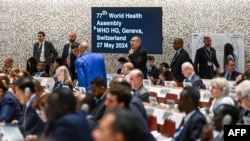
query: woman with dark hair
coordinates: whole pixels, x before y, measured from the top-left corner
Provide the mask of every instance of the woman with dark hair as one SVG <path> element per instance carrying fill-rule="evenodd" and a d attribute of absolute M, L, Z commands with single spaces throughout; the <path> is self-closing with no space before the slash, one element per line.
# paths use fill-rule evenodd
<path fill-rule="evenodd" d="M 163 62 L 159 65 L 159 69 L 158 67 L 159 71 L 159 74 L 161 70 L 165 70 L 170 68 L 169 64 L 165 62 Z"/>
<path fill-rule="evenodd" d="M 53 61 L 53 69 L 54 70 L 50 71 L 50 77 L 52 77 L 56 78 L 55 74 L 56 76 L 56 69 L 59 67 L 65 65 L 63 63 L 63 59 L 59 57 L 57 58 Z"/>
<path fill-rule="evenodd" d="M 34 57 L 30 57 L 27 61 L 26 66 L 26 71 L 29 72 L 30 75 L 35 74 L 33 73 L 37 72 L 37 61 Z"/>
<path fill-rule="evenodd" d="M 224 64 L 223 62 L 224 66 L 223 67 L 225 71 L 225 66 L 228 59 L 230 59 L 234 60 L 235 64 L 235 71 L 238 71 L 238 58 L 234 51 L 234 49 L 232 45 L 233 44 L 227 43 L 224 45 Z"/>
<path fill-rule="evenodd" d="M 176 85 L 177 83 L 177 81 L 174 77 L 172 73 L 169 69 L 161 69 L 160 72 L 158 82 L 157 80 L 156 85 L 158 85 L 165 86 L 164 81 L 172 81 L 172 83 Z"/>

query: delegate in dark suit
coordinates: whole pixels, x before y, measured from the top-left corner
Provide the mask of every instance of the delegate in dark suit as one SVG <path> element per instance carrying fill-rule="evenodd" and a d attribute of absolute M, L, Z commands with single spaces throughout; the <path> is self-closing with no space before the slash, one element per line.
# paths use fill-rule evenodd
<path fill-rule="evenodd" d="M 199 49 L 198 49 L 196 53 L 194 64 L 195 72 L 202 78 L 207 79 L 211 79 L 215 76 L 214 69 L 214 64 L 218 69 L 220 66 L 217 60 L 216 55 L 216 51 L 212 46 L 209 52 L 203 47 Z"/>
<path fill-rule="evenodd" d="M 24 136 L 32 134 L 40 134 L 44 131 L 45 125 L 45 123 L 39 118 L 37 113 L 36 112 L 32 107 L 32 105 L 38 98 L 38 96 L 37 95 L 33 95 L 30 99 L 29 101 L 30 101 L 29 105 L 24 105 L 23 108 L 23 114 L 21 118 L 19 124 L 20 122 L 19 126 L 21 130 L 24 135 Z"/>
<path fill-rule="evenodd" d="M 157 80 L 159 77 L 159 70 L 158 69 L 154 64 L 151 69 L 148 68 L 147 74 L 149 75 L 147 76 L 153 77 L 152 80 Z"/>
<path fill-rule="evenodd" d="M 63 116 L 56 121 L 50 137 L 53 141 L 92 141 L 91 132 L 91 130 L 89 126 L 87 121 L 86 116 L 83 111 L 76 111 L 67 114 Z"/>
<path fill-rule="evenodd" d="M 155 141 L 155 139 L 151 133 L 149 129 L 147 116 L 146 113 L 146 112 L 141 100 L 137 97 L 132 95 L 131 100 L 129 104 L 128 109 L 137 116 L 140 120 L 141 121 L 142 133 L 145 141 Z"/>
<path fill-rule="evenodd" d="M 69 55 L 70 57 L 71 51 L 71 45 L 72 43 L 67 43 L 69 44 L 65 44 L 63 48 L 62 56 L 61 57 L 63 61 L 64 65 L 66 65 L 68 67 L 66 63 L 66 59 Z M 74 43 L 78 44 L 80 43 L 75 42 Z M 70 64 L 72 65 L 75 63 L 71 64 L 73 63 Z"/>
<path fill-rule="evenodd" d="M 240 72 L 235 71 L 235 62 L 234 60 L 230 58 L 231 59 L 226 60 L 225 70 L 224 72 L 219 74 L 219 76 L 224 77 L 228 80 L 232 80 L 235 81 L 237 77 L 237 76 L 241 74 Z"/>
<path fill-rule="evenodd" d="M 195 141 L 198 139 L 199 139 L 203 126 L 206 124 L 206 120 L 205 116 L 201 113 L 198 107 L 199 105 L 200 96 L 200 92 L 198 88 L 190 86 L 185 86 L 187 87 L 184 87 L 179 96 L 180 96 L 178 103 L 178 108 L 180 112 L 185 112 L 185 116 L 181 124 L 176 131 L 173 137 L 174 141 Z"/>
<path fill-rule="evenodd" d="M 65 44 L 63 48 L 62 56 L 61 57 L 63 61 L 64 65 L 68 66 L 67 65 L 66 62 L 66 58 L 70 55 L 71 49 L 71 43 L 67 43 L 69 44 Z M 70 50 L 70 51 L 69 52 L 69 50 Z"/>
<path fill-rule="evenodd" d="M 184 123 L 183 128 L 177 141 L 195 141 L 199 138 L 203 127 L 206 123 L 206 119 L 203 114 L 198 110 L 200 109 L 196 109 L 194 112 L 194 113 L 189 119 L 189 120 Z M 177 130 L 179 130 L 178 128 Z"/>
<path fill-rule="evenodd" d="M 50 77 L 49 74 L 44 71 L 40 72 L 37 72 L 33 74 L 32 75 L 32 76 L 39 77 Z"/>
<path fill-rule="evenodd" d="M 131 42 L 130 40 L 131 48 L 129 51 L 129 55 L 128 57 L 131 62 L 134 66 L 134 68 L 140 69 L 144 75 L 145 80 L 147 77 L 147 51 L 143 48 L 141 46 L 141 38 L 137 36 L 133 36 L 135 37 L 132 37 Z"/>
<path fill-rule="evenodd" d="M 138 47 L 133 54 L 132 54 L 128 56 L 131 62 L 134 66 L 134 68 L 140 69 L 143 73 L 144 74 L 144 78 L 147 78 L 147 74 L 146 76 L 147 70 L 146 64 L 147 60 L 147 54 L 146 50 L 141 47 Z"/>
<path fill-rule="evenodd" d="M 58 56 L 58 53 L 51 42 L 47 41 L 44 41 L 44 55 L 46 63 L 50 65 L 54 59 Z M 34 45 L 33 56 L 38 62 L 40 61 L 41 49 L 39 48 L 40 44 L 41 43 L 37 42 Z"/>
<path fill-rule="evenodd" d="M 141 99 L 136 96 L 133 95 L 129 104 L 129 109 L 133 112 L 140 118 L 144 126 L 145 131 L 146 130 L 149 130 L 148 125 L 148 117 L 144 106 L 141 100 Z"/>
<path fill-rule="evenodd" d="M 107 92 L 105 92 L 102 97 L 98 102 L 96 106 L 92 112 L 93 117 L 94 115 L 94 120 L 97 121 L 101 119 L 105 111 L 105 105 L 104 105 L 106 98 Z"/>
<path fill-rule="evenodd" d="M 13 97 L 13 96 L 9 91 L 5 91 L 3 95 L 4 96 L 0 98 L 0 122 L 11 123 L 12 120 L 19 120 L 22 114 L 22 111 L 19 103 L 15 97 Z"/>
<path fill-rule="evenodd" d="M 230 80 L 235 81 L 238 75 L 242 74 L 236 71 L 234 71 L 230 74 L 229 74 L 225 72 L 221 73 L 219 76 L 226 78 L 228 80 Z M 228 75 L 229 75 L 229 76 L 228 77 Z"/>
<path fill-rule="evenodd" d="M 76 38 L 77 38 L 77 34 L 74 32 L 70 32 L 68 36 L 69 43 L 65 44 L 63 48 L 62 56 L 61 57 L 65 66 L 70 67 L 68 66 L 67 65 L 66 60 L 67 58 L 70 54 L 72 52 L 71 48 L 72 44 L 77 43 L 78 44 L 80 43 L 75 42 Z"/>
<path fill-rule="evenodd" d="M 179 52 L 179 54 L 178 52 L 176 58 L 174 57 L 171 63 L 170 68 L 171 66 L 171 71 L 174 76 L 178 82 L 183 82 L 183 81 L 185 78 L 182 73 L 181 69 L 181 65 L 185 62 L 192 62 L 190 58 L 188 53 L 182 48 L 181 48 Z"/>

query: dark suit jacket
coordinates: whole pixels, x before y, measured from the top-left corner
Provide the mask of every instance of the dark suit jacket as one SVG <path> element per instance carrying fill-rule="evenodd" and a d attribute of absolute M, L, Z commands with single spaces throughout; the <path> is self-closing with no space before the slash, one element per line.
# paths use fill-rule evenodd
<path fill-rule="evenodd" d="M 94 120 L 99 121 L 97 120 L 101 119 L 105 111 L 105 105 L 104 105 L 106 98 L 107 92 L 107 90 L 104 94 L 103 98 L 99 101 L 94 109 L 91 114 L 94 116 Z"/>
<path fill-rule="evenodd" d="M 147 51 L 143 48 L 141 46 L 137 48 L 133 54 L 131 54 L 128 56 L 130 60 L 134 67 L 135 68 L 140 69 L 144 75 L 145 80 L 147 77 L 147 66 L 146 68 L 147 60 Z"/>
<path fill-rule="evenodd" d="M 210 53 L 207 52 L 205 48 L 206 47 L 204 47 L 197 49 L 196 54 L 194 64 L 195 71 L 197 75 L 199 75 L 200 78 L 207 79 L 211 79 L 215 76 L 214 69 L 214 64 L 217 68 L 220 67 L 220 66 L 217 59 L 216 55 L 216 51 L 215 49 L 211 47 L 210 52 Z M 208 66 L 208 61 L 212 62 L 213 64 L 210 66 Z M 210 58 L 209 59 L 208 54 L 210 54 Z"/>
<path fill-rule="evenodd" d="M 204 85 L 202 80 L 201 80 L 199 76 L 194 73 L 191 78 L 190 83 L 191 81 L 192 86 L 199 88 L 205 88 L 205 85 Z M 184 81 L 185 81 L 185 80 L 184 79 Z"/>
<path fill-rule="evenodd" d="M 139 117 L 143 123 L 144 128 L 148 128 L 145 130 L 149 130 L 148 125 L 148 117 L 144 106 L 141 100 L 141 99 L 136 96 L 133 95 L 129 104 L 129 109 Z"/>
<path fill-rule="evenodd" d="M 175 60 L 172 60 L 170 67 L 171 67 L 171 71 L 175 79 L 179 82 L 183 82 L 183 81 L 185 78 L 182 73 L 181 66 L 184 62 L 189 62 L 193 64 L 191 59 L 190 58 L 188 53 L 182 48 L 180 49 L 182 50 L 180 50 L 178 55 L 176 59 L 172 58 Z"/>
<path fill-rule="evenodd" d="M 4 95 L 0 100 L 0 122 L 11 123 L 12 120 L 19 120 L 22 114 L 21 106 L 20 105 L 16 98 L 9 92 L 7 90 L 5 93 L 4 91 Z"/>
<path fill-rule="evenodd" d="M 148 74 L 148 76 L 155 78 L 153 79 L 158 79 L 159 77 L 159 72 L 158 68 L 154 65 L 151 69 L 151 72 L 147 72 Z M 148 70 L 147 69 L 147 71 L 148 71 Z"/>
<path fill-rule="evenodd" d="M 63 48 L 62 56 L 61 57 L 63 61 L 64 65 L 66 65 L 66 59 L 69 55 L 69 53 L 70 43 L 66 44 L 65 44 Z M 71 52 L 71 51 L 70 50 L 70 52 Z"/>
<path fill-rule="evenodd" d="M 44 71 L 42 72 L 41 72 L 40 76 L 37 77 L 50 77 L 49 74 Z M 34 72 L 36 73 L 33 74 L 31 75 L 36 77 L 36 75 L 40 72 Z"/>
<path fill-rule="evenodd" d="M 51 133 L 51 139 L 54 141 L 92 141 L 91 133 L 91 129 L 86 118 L 86 116 L 83 111 L 74 111 L 76 112 L 68 113 L 68 114 L 63 116 L 56 121 L 53 129 Z"/>
<path fill-rule="evenodd" d="M 195 112 L 186 123 L 185 123 L 181 133 L 180 134 L 180 135 L 177 141 L 195 141 L 199 138 L 203 127 L 206 123 L 206 119 L 203 114 L 198 110 L 200 109 L 196 109 Z"/>
<path fill-rule="evenodd" d="M 44 41 L 44 54 L 47 64 L 49 64 L 50 65 L 54 59 L 58 56 L 58 53 L 51 42 L 47 41 Z M 39 42 L 37 42 L 34 44 L 33 57 L 39 62 L 40 60 L 40 55 L 41 53 L 39 47 Z"/>
<path fill-rule="evenodd" d="M 142 132 L 141 135 L 141 140 L 146 141 L 156 141 L 156 140 L 151 133 L 148 125 L 148 120 L 147 116 L 146 111 L 142 102 L 137 96 L 132 96 L 128 109 L 137 116 L 138 119 L 140 119 Z"/>
<path fill-rule="evenodd" d="M 75 62 L 77 58 L 73 53 L 70 53 L 70 63 L 69 72 L 71 76 L 72 81 L 76 79 L 77 79 L 76 69 L 75 66 Z"/>
<path fill-rule="evenodd" d="M 25 136 L 31 134 L 40 134 L 44 131 L 45 125 L 45 124 L 38 116 L 36 112 L 32 107 L 32 105 L 38 98 L 38 97 L 36 94 L 34 97 L 30 97 L 32 98 L 28 107 L 25 104 L 23 107 L 23 114 L 21 118 L 19 123 L 19 127 L 22 132 L 24 135 Z"/>
<path fill-rule="evenodd" d="M 237 76 L 241 74 L 242 73 L 240 73 L 236 71 L 232 72 L 230 80 L 231 80 L 235 81 Z M 224 77 L 227 79 L 225 75 L 226 72 L 221 73 L 219 76 Z"/>

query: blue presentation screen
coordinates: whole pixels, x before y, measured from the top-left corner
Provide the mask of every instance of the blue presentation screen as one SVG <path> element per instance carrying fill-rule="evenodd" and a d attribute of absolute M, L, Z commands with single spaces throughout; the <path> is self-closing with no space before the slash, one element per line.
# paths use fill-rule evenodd
<path fill-rule="evenodd" d="M 115 7 L 117 8 L 111 7 L 92 7 L 92 51 L 100 53 L 127 53 L 130 48 L 130 39 L 134 36 L 140 36 L 142 40 L 142 46 L 146 49 L 149 54 L 161 54 L 162 52 L 162 7 Z"/>

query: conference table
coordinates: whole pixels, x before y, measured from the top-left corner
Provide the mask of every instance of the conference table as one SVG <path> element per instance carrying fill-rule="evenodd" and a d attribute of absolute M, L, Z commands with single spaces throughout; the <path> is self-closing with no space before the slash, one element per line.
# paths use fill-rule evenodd
<path fill-rule="evenodd" d="M 144 79 L 143 85 L 147 88 L 149 92 L 156 92 L 157 94 L 157 102 L 160 103 L 164 103 L 167 94 L 173 94 L 177 95 L 178 100 L 179 98 L 179 96 L 183 88 L 183 87 L 166 86 L 152 85 L 152 83 L 150 83 L 148 79 Z M 209 107 L 210 105 L 211 99 L 212 101 L 210 89 L 211 81 L 211 79 L 202 79 L 204 84 L 206 87 L 206 89 L 199 89 L 200 91 L 200 102 L 199 106 L 202 108 L 203 107 Z M 229 96 L 233 98 L 235 100 L 236 98 L 235 87 L 235 81 L 228 81 L 230 87 L 230 91 Z"/>

